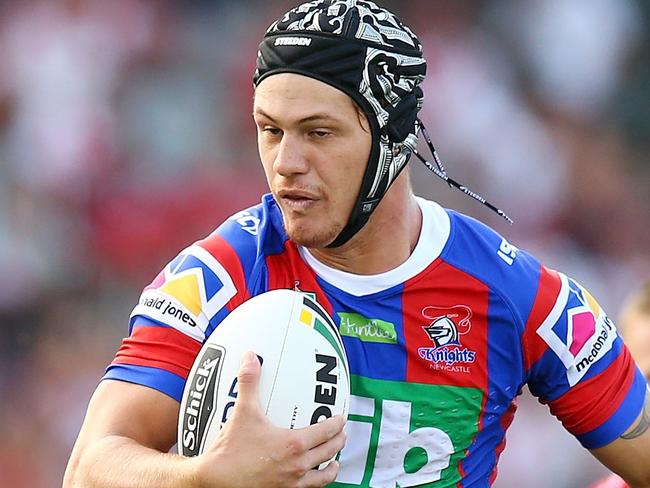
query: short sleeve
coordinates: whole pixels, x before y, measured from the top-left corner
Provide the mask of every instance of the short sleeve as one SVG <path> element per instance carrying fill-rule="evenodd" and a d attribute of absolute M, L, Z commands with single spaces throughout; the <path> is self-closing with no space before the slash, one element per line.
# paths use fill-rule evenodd
<path fill-rule="evenodd" d="M 581 443 L 585 447 L 591 449 L 604 446 L 624 433 L 641 411 L 647 386 L 645 379 L 636 366 L 629 352 L 618 335 L 614 323 L 590 293 L 576 281 L 558 272 L 542 267 L 536 298 L 526 323 L 523 338 L 523 347 L 529 387 L 532 393 L 549 406 L 551 411 Z"/>
<path fill-rule="evenodd" d="M 104 378 L 126 381 L 154 388 L 180 401 L 187 376 L 195 358 L 208 335 L 246 295 L 242 269 L 235 252 L 217 233 L 183 250 L 169 263 L 143 291 L 137 304 L 131 314 L 128 337 L 124 339 Z"/>

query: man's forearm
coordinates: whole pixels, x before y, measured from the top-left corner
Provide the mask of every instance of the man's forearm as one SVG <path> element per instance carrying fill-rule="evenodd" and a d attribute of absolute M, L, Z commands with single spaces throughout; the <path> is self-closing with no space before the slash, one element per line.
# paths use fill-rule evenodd
<path fill-rule="evenodd" d="M 65 474 L 63 488 L 166 488 L 178 487 L 189 488 L 197 485 L 193 470 L 194 463 L 192 459 L 147 448 L 126 437 L 108 436 L 87 445 L 79 453 L 76 446 Z"/>

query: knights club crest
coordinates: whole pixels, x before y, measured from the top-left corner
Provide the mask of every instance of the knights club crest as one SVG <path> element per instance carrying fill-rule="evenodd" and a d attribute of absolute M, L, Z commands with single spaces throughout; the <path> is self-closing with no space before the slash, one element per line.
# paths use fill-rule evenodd
<path fill-rule="evenodd" d="M 464 347 L 461 342 L 461 337 L 470 332 L 472 312 L 470 308 L 464 305 L 457 305 L 450 307 L 427 306 L 422 311 L 422 315 L 429 324 L 421 326 L 433 344 L 433 347 L 418 347 L 418 356 L 436 365 L 445 365 L 449 366 L 459 363 L 473 363 L 476 355 L 474 351 Z"/>

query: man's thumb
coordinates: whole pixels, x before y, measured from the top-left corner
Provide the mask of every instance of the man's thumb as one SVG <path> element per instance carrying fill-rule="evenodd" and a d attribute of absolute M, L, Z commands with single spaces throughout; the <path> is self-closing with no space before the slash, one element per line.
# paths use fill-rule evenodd
<path fill-rule="evenodd" d="M 238 403 L 240 407 L 251 407 L 259 409 L 259 395 L 258 390 L 259 380 L 261 373 L 261 365 L 258 357 L 253 351 L 247 351 L 241 356 L 240 368 L 238 374 L 238 388 L 236 407 Z"/>

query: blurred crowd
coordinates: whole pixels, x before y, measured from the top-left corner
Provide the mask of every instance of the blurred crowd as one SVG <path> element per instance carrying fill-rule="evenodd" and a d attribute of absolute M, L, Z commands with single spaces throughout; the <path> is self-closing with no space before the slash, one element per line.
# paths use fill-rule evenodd
<path fill-rule="evenodd" d="M 58 487 L 90 395 L 127 330 L 128 316 L 141 290 L 179 249 L 208 233 L 227 216 L 258 201 L 266 186 L 257 156 L 251 113 L 251 80 L 258 43 L 266 27 L 294 1 L 50 0 L 0 0 L 0 385 L 0 487 Z M 422 116 L 451 175 L 504 209 L 517 222 L 511 227 L 468 198 L 452 191 L 412 161 L 416 192 L 484 220 L 550 265 L 580 280 L 615 318 L 623 298 L 650 273 L 650 6 L 642 0 L 381 0 L 419 33 L 429 65 Z M 495 487 L 583 487 L 604 473 L 536 400 L 524 394 Z"/>

